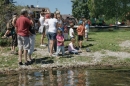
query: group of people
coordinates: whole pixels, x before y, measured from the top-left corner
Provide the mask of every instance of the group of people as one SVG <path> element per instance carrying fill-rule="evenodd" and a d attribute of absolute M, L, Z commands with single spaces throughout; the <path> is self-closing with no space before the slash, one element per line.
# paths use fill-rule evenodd
<path fill-rule="evenodd" d="M 69 36 L 70 42 L 68 45 L 68 49 L 69 53 L 73 53 L 73 54 L 81 52 L 83 38 L 85 37 L 87 41 L 88 35 L 89 24 L 85 21 L 80 20 L 79 23 L 79 27 L 78 25 L 77 29 L 74 29 L 74 25 L 73 22 L 70 22 L 70 30 L 64 23 L 61 18 L 61 15 L 59 14 L 50 13 L 43 9 L 40 14 L 40 16 L 37 26 L 38 24 L 39 28 L 38 32 L 41 33 L 41 42 L 40 47 L 45 46 L 44 40 L 45 36 L 47 37 L 48 41 L 48 48 L 49 56 L 53 56 L 58 57 L 60 53 L 61 50 L 62 52 L 63 57 L 65 54 L 64 43 L 67 38 L 68 40 L 68 36 Z M 15 51 L 16 46 L 18 46 L 18 50 L 19 60 L 18 58 L 19 63 L 17 64 L 21 65 L 31 65 L 35 60 L 36 59 L 32 58 L 32 54 L 34 50 L 35 43 L 36 29 L 36 23 L 34 19 L 34 13 L 31 11 L 25 10 L 27 9 L 22 9 L 19 18 L 17 14 L 14 14 L 12 19 L 11 23 L 13 27 L 9 28 L 7 28 L 7 30 L 4 36 L 5 38 L 10 32 L 12 35 L 12 42 L 11 53 L 16 53 Z M 76 40 L 76 36 L 75 31 L 76 31 L 78 36 L 77 35 L 78 45 L 76 48 L 75 44 Z M 22 58 L 22 54 L 24 54 L 25 62 L 24 64 L 23 63 Z"/>

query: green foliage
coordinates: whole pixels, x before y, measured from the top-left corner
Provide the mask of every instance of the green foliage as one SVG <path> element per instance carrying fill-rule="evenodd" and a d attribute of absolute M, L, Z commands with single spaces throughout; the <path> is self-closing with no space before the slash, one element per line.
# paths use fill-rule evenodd
<path fill-rule="evenodd" d="M 129 13 L 130 8 L 129 3 L 130 5 L 130 1 L 128 0 L 89 0 L 88 2 L 88 6 L 91 13 L 91 15 L 97 16 L 102 15 L 106 15 L 104 16 L 108 19 L 115 17 L 120 18 L 124 18 L 125 15 L 128 11 Z"/>
<path fill-rule="evenodd" d="M 80 19 L 83 15 L 85 18 L 89 18 L 89 12 L 87 2 L 87 0 L 72 0 L 71 2 L 73 3 L 72 8 L 72 10 L 73 16 L 77 18 L 78 19 Z"/>
<path fill-rule="evenodd" d="M 7 22 L 12 16 L 12 14 L 14 11 L 16 9 L 14 4 L 10 2 L 11 3 L 6 4 L 8 3 L 5 3 L 5 0 L 0 0 L 0 31 L 4 32 L 2 31 L 5 31 L 2 29 L 6 27 L 5 26 Z"/>
<path fill-rule="evenodd" d="M 104 18 L 107 20 L 114 19 L 114 21 L 117 20 L 122 20 L 126 19 L 130 20 L 130 12 L 129 14 L 130 6 L 130 0 L 72 0 L 72 4 L 73 4 L 72 8 L 72 12 L 74 16 L 74 17 L 79 18 L 82 16 L 83 13 L 83 17 L 85 14 L 85 17 L 90 17 L 88 16 L 92 17 L 93 16 L 97 18 L 101 15 L 104 15 Z"/>

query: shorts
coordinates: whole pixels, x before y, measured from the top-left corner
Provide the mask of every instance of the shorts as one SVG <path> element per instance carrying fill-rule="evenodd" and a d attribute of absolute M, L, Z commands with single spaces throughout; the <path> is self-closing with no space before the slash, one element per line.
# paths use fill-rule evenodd
<path fill-rule="evenodd" d="M 41 26 L 40 25 L 39 30 L 38 32 L 42 34 L 43 32 L 44 34 L 46 29 L 45 26 Z"/>
<path fill-rule="evenodd" d="M 11 46 L 15 46 L 16 47 L 18 43 L 17 42 L 17 34 L 13 34 L 12 37 L 12 39 Z"/>
<path fill-rule="evenodd" d="M 25 37 L 18 35 L 17 39 L 18 41 L 18 48 L 20 49 L 29 50 L 30 48 L 30 42 L 29 37 Z"/>
<path fill-rule="evenodd" d="M 48 32 L 47 36 L 48 34 L 48 39 L 51 40 L 56 40 L 56 36 L 57 34 L 56 33 Z"/>
<path fill-rule="evenodd" d="M 79 35 L 78 36 L 78 41 L 83 41 L 83 36 Z"/>

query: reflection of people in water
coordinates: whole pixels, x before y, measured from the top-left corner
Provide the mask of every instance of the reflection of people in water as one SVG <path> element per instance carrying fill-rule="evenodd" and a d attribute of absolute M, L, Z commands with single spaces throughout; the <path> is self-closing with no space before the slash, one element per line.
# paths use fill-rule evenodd
<path fill-rule="evenodd" d="M 58 85 L 56 86 L 63 86 L 62 79 L 62 75 L 60 70 L 57 70 L 57 81 Z"/>
<path fill-rule="evenodd" d="M 77 86 L 88 86 L 84 83 L 86 83 L 85 80 L 86 80 L 85 77 L 85 71 L 82 70 L 78 70 L 78 76 L 77 74 L 78 82 L 76 85 Z"/>
<path fill-rule="evenodd" d="M 19 85 L 17 86 L 27 86 L 28 85 L 27 81 L 28 83 L 28 80 L 26 72 L 21 72 L 23 73 L 19 73 Z"/>
<path fill-rule="evenodd" d="M 74 74 L 73 70 L 68 70 L 68 80 L 69 86 L 74 86 Z"/>

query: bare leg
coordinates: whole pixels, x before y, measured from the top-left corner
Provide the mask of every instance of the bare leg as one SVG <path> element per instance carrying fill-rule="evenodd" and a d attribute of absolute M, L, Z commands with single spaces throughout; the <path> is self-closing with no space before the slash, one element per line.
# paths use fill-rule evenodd
<path fill-rule="evenodd" d="M 22 62 L 22 49 L 19 49 L 19 62 Z"/>
<path fill-rule="evenodd" d="M 24 50 L 24 54 L 25 62 L 27 62 L 27 56 L 28 50 Z"/>
<path fill-rule="evenodd" d="M 50 40 L 50 55 L 52 55 L 53 51 L 54 43 L 55 41 L 54 40 Z"/>

